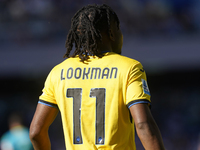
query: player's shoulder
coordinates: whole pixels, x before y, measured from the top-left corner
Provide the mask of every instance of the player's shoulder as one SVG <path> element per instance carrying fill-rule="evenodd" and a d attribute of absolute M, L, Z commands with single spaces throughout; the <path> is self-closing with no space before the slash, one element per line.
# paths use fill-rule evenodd
<path fill-rule="evenodd" d="M 57 74 L 61 74 L 60 73 L 66 60 L 65 60 L 61 62 L 52 67 L 49 73 L 49 77 L 50 75 L 51 77 Z"/>
<path fill-rule="evenodd" d="M 68 58 L 66 59 L 54 66 L 52 70 L 54 70 L 55 71 L 59 69 L 59 70 L 65 66 L 72 66 L 75 60 L 76 62 L 77 60 L 77 58 Z"/>
<path fill-rule="evenodd" d="M 115 63 L 118 63 L 122 65 L 127 65 L 130 66 L 128 65 L 134 66 L 135 65 L 142 64 L 137 60 L 132 58 L 122 55 L 114 53 L 115 54 L 111 54 L 112 58 Z"/>

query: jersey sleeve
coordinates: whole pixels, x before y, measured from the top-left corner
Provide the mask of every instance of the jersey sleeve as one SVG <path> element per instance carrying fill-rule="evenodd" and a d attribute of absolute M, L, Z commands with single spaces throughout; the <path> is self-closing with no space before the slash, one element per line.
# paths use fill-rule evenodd
<path fill-rule="evenodd" d="M 135 104 L 142 103 L 147 103 L 150 107 L 151 103 L 150 98 L 150 93 L 147 82 L 146 75 L 146 74 L 141 63 L 138 62 L 137 64 L 132 67 L 129 73 L 127 84 L 126 102 L 127 107 L 129 108 Z"/>
<path fill-rule="evenodd" d="M 57 108 L 57 103 L 55 97 L 54 87 L 53 74 L 53 70 L 52 70 L 47 77 L 47 79 L 46 79 L 44 87 L 42 91 L 43 92 L 41 96 L 39 96 L 39 100 L 38 104 L 39 103 L 49 106 L 56 108 Z"/>

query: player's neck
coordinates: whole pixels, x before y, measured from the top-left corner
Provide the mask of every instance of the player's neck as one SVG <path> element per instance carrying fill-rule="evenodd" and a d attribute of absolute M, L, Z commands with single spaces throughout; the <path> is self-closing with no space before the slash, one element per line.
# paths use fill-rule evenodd
<path fill-rule="evenodd" d="M 100 52 L 106 52 L 104 51 L 108 52 L 112 52 L 113 51 L 112 48 L 110 41 L 110 40 L 107 36 L 103 35 L 102 34 L 102 39 L 99 43 L 98 41 L 98 50 L 102 51 Z"/>

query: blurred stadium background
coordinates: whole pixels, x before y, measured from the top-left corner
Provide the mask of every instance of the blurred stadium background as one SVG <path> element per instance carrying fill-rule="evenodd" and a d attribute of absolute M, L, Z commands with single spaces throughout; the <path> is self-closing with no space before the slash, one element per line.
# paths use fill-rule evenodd
<path fill-rule="evenodd" d="M 152 112 L 161 131 L 164 141 L 167 150 L 197 150 L 200 132 L 200 30 L 200 0 L 93 0 L 0 0 L 0 81 L 1 85 L 0 94 L 0 137 L 8 130 L 7 121 L 8 114 L 14 111 L 21 111 L 24 115 L 24 125 L 29 126 L 31 120 L 46 77 L 52 67 L 64 60 L 63 56 L 65 52 L 65 41 L 67 33 L 70 27 L 70 21 L 75 12 L 84 5 L 96 3 L 99 4 L 105 3 L 111 6 L 117 13 L 121 22 L 121 28 L 124 35 L 123 55 L 139 60 L 143 65 L 147 73 L 148 82 L 152 97 Z M 62 132 L 62 127 L 59 114 L 55 122 L 51 125 L 50 136 L 52 143 L 52 150 L 64 150 L 64 142 Z M 137 142 L 138 150 L 143 150 L 143 149 L 137 137 Z"/>

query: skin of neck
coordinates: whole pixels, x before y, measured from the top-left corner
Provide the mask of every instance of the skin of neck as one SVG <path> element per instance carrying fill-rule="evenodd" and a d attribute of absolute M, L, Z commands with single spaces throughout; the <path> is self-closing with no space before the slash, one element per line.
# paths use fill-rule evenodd
<path fill-rule="evenodd" d="M 113 52 L 111 41 L 111 40 L 107 34 L 108 33 L 103 32 L 101 33 L 102 39 L 102 40 L 97 42 L 98 46 L 98 50 L 102 51 L 106 51 Z"/>

